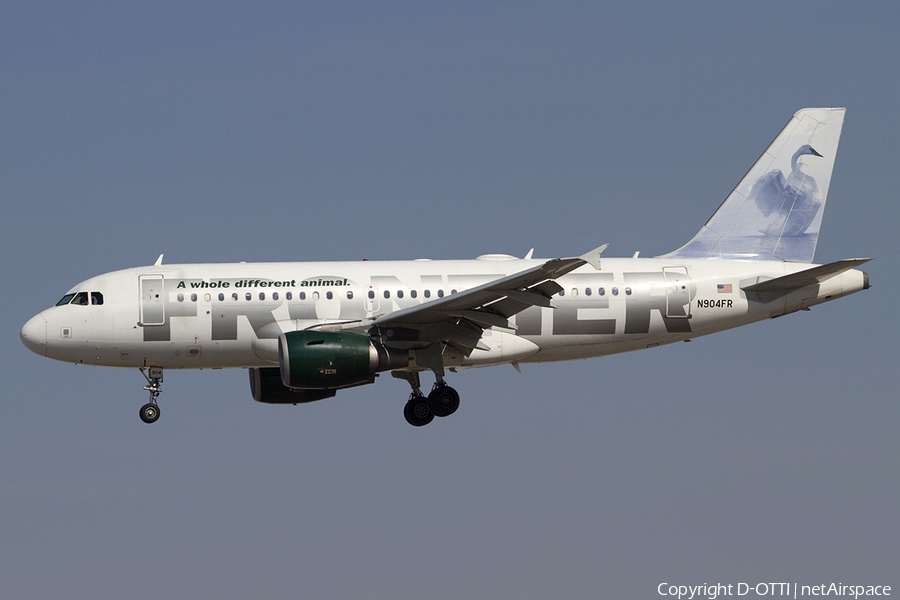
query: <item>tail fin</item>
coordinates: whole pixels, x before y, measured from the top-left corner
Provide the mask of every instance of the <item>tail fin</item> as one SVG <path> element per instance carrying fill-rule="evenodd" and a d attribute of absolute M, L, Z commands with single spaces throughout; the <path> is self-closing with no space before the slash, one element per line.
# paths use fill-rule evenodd
<path fill-rule="evenodd" d="M 660 258 L 710 258 L 809 262 L 813 260 L 845 112 L 845 108 L 807 108 L 797 112 L 715 213 L 689 243 Z"/>

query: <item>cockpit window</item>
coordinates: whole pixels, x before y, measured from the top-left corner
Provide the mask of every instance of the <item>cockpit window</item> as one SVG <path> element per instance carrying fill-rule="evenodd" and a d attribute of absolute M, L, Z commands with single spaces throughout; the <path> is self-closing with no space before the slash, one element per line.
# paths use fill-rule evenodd
<path fill-rule="evenodd" d="M 64 296 L 57 302 L 55 306 L 61 306 L 69 304 L 71 302 L 75 295 L 74 293 L 71 293 Z"/>
<path fill-rule="evenodd" d="M 90 292 L 90 297 L 88 296 L 88 292 L 80 292 L 76 293 L 71 293 L 67 294 L 57 302 L 55 306 L 61 306 L 69 304 L 86 306 L 90 303 L 92 305 L 101 305 L 104 303 L 103 294 L 100 292 Z"/>
<path fill-rule="evenodd" d="M 72 304 L 77 305 L 84 305 L 84 306 L 88 305 L 88 292 L 78 292 L 72 302 Z"/>

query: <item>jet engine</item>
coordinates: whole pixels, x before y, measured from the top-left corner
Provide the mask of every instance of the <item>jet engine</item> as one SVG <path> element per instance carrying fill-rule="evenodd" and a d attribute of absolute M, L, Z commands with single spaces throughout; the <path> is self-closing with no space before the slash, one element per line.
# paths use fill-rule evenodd
<path fill-rule="evenodd" d="M 284 386 L 302 390 L 332 390 L 373 383 L 376 372 L 408 367 L 409 363 L 409 351 L 388 347 L 373 341 L 366 335 L 354 333 L 332 332 L 304 330 L 284 333 L 279 338 L 279 359 L 281 379 Z"/>

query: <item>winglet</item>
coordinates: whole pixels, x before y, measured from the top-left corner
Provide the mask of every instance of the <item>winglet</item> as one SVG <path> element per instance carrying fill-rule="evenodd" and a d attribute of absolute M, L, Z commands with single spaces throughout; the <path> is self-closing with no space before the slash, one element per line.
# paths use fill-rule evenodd
<path fill-rule="evenodd" d="M 161 254 L 160 254 L 158 258 L 154 264 L 154 266 L 158 266 L 162 265 L 163 257 L 165 255 Z"/>
<path fill-rule="evenodd" d="M 579 257 L 581 259 L 591 265 L 597 270 L 601 270 L 600 260 L 600 256 L 605 250 L 609 245 L 608 243 L 602 245 L 587 253 Z"/>
<path fill-rule="evenodd" d="M 530 260 L 532 257 L 534 250 L 534 248 L 531 248 L 524 258 L 526 260 Z"/>

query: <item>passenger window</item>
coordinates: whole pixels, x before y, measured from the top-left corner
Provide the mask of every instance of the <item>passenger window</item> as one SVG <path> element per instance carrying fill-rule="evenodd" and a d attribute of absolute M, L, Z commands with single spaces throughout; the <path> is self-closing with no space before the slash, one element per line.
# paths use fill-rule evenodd
<path fill-rule="evenodd" d="M 564 297 L 565 295 L 565 290 L 560 290 L 558 294 L 560 297 Z"/>
<path fill-rule="evenodd" d="M 618 289 L 617 287 L 613 287 L 612 290 L 612 295 L 618 295 Z"/>
<path fill-rule="evenodd" d="M 371 290 L 369 290 L 368 293 L 368 298 L 370 299 L 374 299 L 375 295 L 375 292 Z"/>
<path fill-rule="evenodd" d="M 390 291 L 386 290 L 384 292 L 384 297 L 385 299 L 389 299 L 390 297 Z"/>
<path fill-rule="evenodd" d="M 192 302 L 196 302 L 198 298 L 196 293 L 192 293 L 191 296 L 191 300 Z"/>
<path fill-rule="evenodd" d="M 632 290 L 630 287 L 626 287 L 625 289 L 625 293 L 626 295 L 630 295 L 632 294 Z"/>
<path fill-rule="evenodd" d="M 601 287 L 598 291 L 598 295 L 602 296 L 605 295 L 605 288 Z"/>
<path fill-rule="evenodd" d="M 306 299 L 306 295 L 305 292 L 300 292 L 299 297 L 300 300 L 304 300 Z"/>
<path fill-rule="evenodd" d="M 262 301 L 266 300 L 265 299 L 265 293 L 262 293 L 262 291 L 259 295 L 259 299 Z"/>
<path fill-rule="evenodd" d="M 232 295 L 232 299 L 235 301 L 239 300 L 238 299 L 238 295 L 237 293 L 233 293 Z"/>
<path fill-rule="evenodd" d="M 88 305 L 88 296 L 87 292 L 80 292 L 75 295 L 72 304 L 85 306 Z"/>
<path fill-rule="evenodd" d="M 91 305 L 103 305 L 103 297 L 102 293 L 98 292 L 91 292 Z"/>
<path fill-rule="evenodd" d="M 317 301 L 320 297 L 320 295 L 318 291 L 316 291 L 312 293 L 312 299 Z"/>
<path fill-rule="evenodd" d="M 208 302 L 211 300 L 211 295 L 208 293 L 204 295 L 204 299 L 207 303 Z"/>
<path fill-rule="evenodd" d="M 279 295 L 278 292 L 273 292 L 273 296 L 272 294 L 273 300 L 277 301 L 279 299 Z"/>
<path fill-rule="evenodd" d="M 60 306 L 69 304 L 75 296 L 75 293 L 70 293 L 72 294 L 68 294 L 64 295 L 56 305 L 56 306 Z"/>
<path fill-rule="evenodd" d="M 326 298 L 329 300 L 333 299 L 333 295 L 332 291 L 328 291 L 327 293 L 326 291 Z"/>
<path fill-rule="evenodd" d="M 403 290 L 398 290 L 397 293 L 397 297 L 402 299 L 404 297 L 404 293 Z"/>
<path fill-rule="evenodd" d="M 252 294 L 248 292 L 245 295 L 245 297 L 246 301 L 250 301 L 252 298 Z"/>
<path fill-rule="evenodd" d="M 417 298 L 417 291 L 415 290 L 411 290 L 410 293 L 411 298 Z"/>
<path fill-rule="evenodd" d="M 346 295 L 347 297 L 347 299 L 353 299 L 353 292 L 351 291 L 347 291 Z"/>
<path fill-rule="evenodd" d="M 577 288 L 573 288 L 571 291 L 571 293 L 573 297 L 577 297 L 578 295 L 578 290 Z"/>
<path fill-rule="evenodd" d="M 438 297 L 440 298 L 444 297 L 444 293 L 442 289 L 439 289 L 437 292 Z"/>
<path fill-rule="evenodd" d="M 586 296 L 590 296 L 592 293 L 592 289 L 590 288 L 585 288 L 585 294 Z"/>
<path fill-rule="evenodd" d="M 218 300 L 220 301 L 224 301 L 225 297 L 226 296 L 222 293 L 219 293 L 218 296 Z"/>
<path fill-rule="evenodd" d="M 291 299 L 292 301 L 292 292 L 287 292 L 286 295 L 286 300 L 290 301 Z"/>
<path fill-rule="evenodd" d="M 431 293 L 430 290 L 426 289 L 425 291 L 424 289 L 424 296 L 425 298 L 429 298 L 431 297 Z"/>
<path fill-rule="evenodd" d="M 179 293 L 177 296 L 177 301 L 179 302 L 183 302 L 184 300 L 184 295 L 183 293 Z"/>

